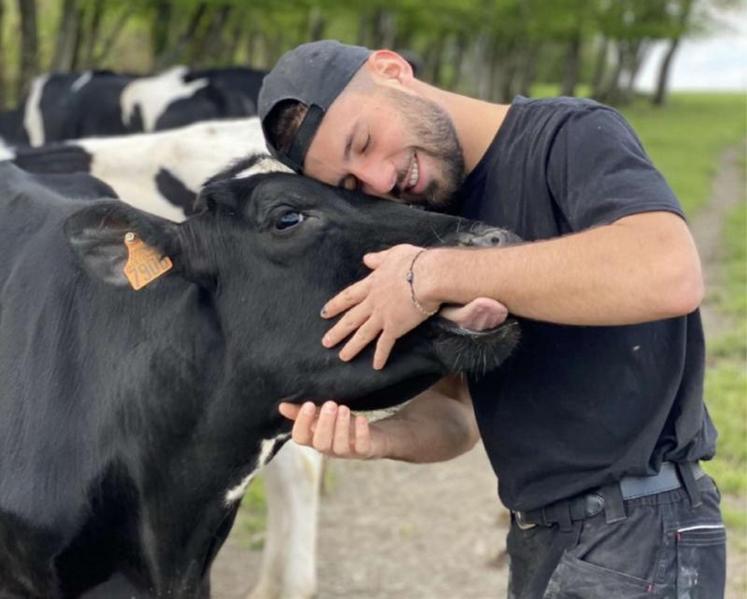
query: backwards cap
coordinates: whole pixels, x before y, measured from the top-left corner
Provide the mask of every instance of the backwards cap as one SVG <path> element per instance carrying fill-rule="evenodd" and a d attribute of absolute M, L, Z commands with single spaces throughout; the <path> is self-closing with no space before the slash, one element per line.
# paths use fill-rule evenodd
<path fill-rule="evenodd" d="M 305 156 L 323 118 L 329 108 L 372 52 L 367 48 L 343 44 L 334 40 L 322 40 L 301 45 L 285 53 L 264 79 L 258 96 L 258 109 L 268 149 L 273 156 L 297 172 L 302 172 Z M 282 152 L 272 144 L 267 127 L 267 118 L 278 103 L 286 100 L 296 100 L 308 106 L 306 114 L 296 131 L 287 152 Z"/>

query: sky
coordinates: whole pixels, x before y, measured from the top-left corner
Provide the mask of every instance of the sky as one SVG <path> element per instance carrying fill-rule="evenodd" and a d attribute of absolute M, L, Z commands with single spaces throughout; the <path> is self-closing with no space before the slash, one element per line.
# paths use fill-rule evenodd
<path fill-rule="evenodd" d="M 707 37 L 688 39 L 682 43 L 675 57 L 670 76 L 671 90 L 747 91 L 747 5 L 739 10 L 720 14 L 718 18 L 726 23 Z M 644 91 L 650 91 L 655 87 L 658 70 L 665 48 L 665 44 L 658 44 L 651 52 L 640 73 L 637 87 Z"/>

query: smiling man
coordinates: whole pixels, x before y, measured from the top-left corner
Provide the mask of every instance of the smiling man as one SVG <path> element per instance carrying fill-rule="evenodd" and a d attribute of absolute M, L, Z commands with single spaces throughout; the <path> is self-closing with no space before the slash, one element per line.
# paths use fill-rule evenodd
<path fill-rule="evenodd" d="M 373 424 L 330 401 L 322 407 L 281 405 L 281 413 L 294 420 L 293 438 L 329 455 L 357 458 L 390 458 L 418 462 L 449 459 L 471 448 L 481 436 L 500 483 L 499 496 L 514 514 L 508 541 L 511 569 L 509 596 L 519 598 L 722 596 L 724 583 L 725 539 L 716 487 L 697 463 L 714 455 L 716 433 L 703 404 L 704 343 L 698 306 L 704 293 L 699 258 L 678 202 L 620 113 L 593 101 L 567 98 L 534 100 L 518 97 L 509 105 L 494 104 L 441 90 L 414 78 L 410 65 L 398 54 L 325 41 L 302 45 L 283 56 L 264 82 L 258 106 L 270 151 L 294 170 L 325 182 L 396 201 L 457 213 L 514 231 L 527 242 L 509 247 L 426 249 L 403 245 L 363 257 L 371 274 L 331 299 L 321 311 L 324 318 L 339 317 L 321 342 L 329 349 L 343 344 L 338 357 L 348 361 L 374 343 L 373 368 L 383 368 L 396 340 L 437 312 L 470 329 L 485 329 L 500 323 L 508 311 L 523 318 L 521 345 L 503 366 L 476 380 L 448 379 L 416 398 L 396 415 Z"/>

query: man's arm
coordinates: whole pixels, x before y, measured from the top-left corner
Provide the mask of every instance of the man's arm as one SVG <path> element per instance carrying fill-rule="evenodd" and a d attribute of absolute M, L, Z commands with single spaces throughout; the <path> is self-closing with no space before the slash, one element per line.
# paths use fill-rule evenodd
<path fill-rule="evenodd" d="M 415 272 L 415 291 L 421 304 L 432 309 L 444 303 L 466 304 L 480 297 L 493 298 L 517 315 L 560 324 L 583 325 L 617 325 L 632 324 L 684 315 L 694 310 L 702 300 L 704 289 L 699 257 L 686 223 L 677 214 L 666 212 L 647 212 L 624 217 L 613 223 L 554 239 L 505 247 L 481 249 L 442 248 L 430 250 L 419 258 Z M 406 279 L 408 269 L 419 248 L 402 245 L 365 257 L 365 262 L 373 271 L 367 278 L 345 289 L 325 305 L 323 315 L 328 318 L 345 313 L 323 338 L 325 347 L 332 347 L 351 336 L 339 354 L 342 360 L 350 360 L 378 336 L 374 364 L 378 369 L 383 366 L 395 341 L 425 319 L 412 305 Z"/>
<path fill-rule="evenodd" d="M 625 325 L 679 316 L 695 310 L 703 298 L 703 280 L 697 250 L 686 224 L 678 215 L 666 212 L 650 212 L 625 217 L 611 224 L 559 238 L 510 247 L 480 250 L 436 249 L 422 255 L 419 292 L 427 302 L 464 304 L 482 295 L 498 299 L 514 314 L 539 320 L 572 325 Z"/>
<path fill-rule="evenodd" d="M 284 403 L 280 405 L 281 414 L 294 421 L 293 440 L 302 445 L 311 446 L 328 456 L 361 459 L 386 458 L 416 463 L 425 463 L 449 460 L 471 449 L 480 438 L 466 381 L 457 374 L 444 379 L 412 400 L 394 415 L 372 423 L 359 415 L 353 418 L 348 408 L 329 401 L 319 408 L 310 403 L 301 406 Z"/>

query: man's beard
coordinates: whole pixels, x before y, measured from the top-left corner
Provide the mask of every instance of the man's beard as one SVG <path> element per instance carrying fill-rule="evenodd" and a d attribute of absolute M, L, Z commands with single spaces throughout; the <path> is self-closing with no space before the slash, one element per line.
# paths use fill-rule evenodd
<path fill-rule="evenodd" d="M 458 200 L 454 195 L 465 180 L 466 174 L 463 152 L 452 121 L 447 113 L 434 102 L 390 88 L 387 92 L 401 110 L 401 114 L 406 124 L 411 127 L 410 133 L 414 136 L 415 152 L 420 156 L 427 155 L 434 159 L 433 162 L 441 166 L 440 173 L 432 173 L 433 177 L 424 191 L 416 196 L 408 193 L 396 194 L 403 199 L 423 203 L 430 209 L 445 212 L 454 212 L 458 207 Z M 399 173 L 401 179 L 407 173 Z"/>

